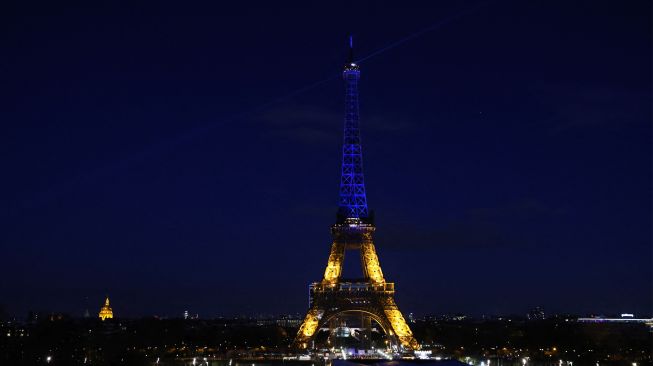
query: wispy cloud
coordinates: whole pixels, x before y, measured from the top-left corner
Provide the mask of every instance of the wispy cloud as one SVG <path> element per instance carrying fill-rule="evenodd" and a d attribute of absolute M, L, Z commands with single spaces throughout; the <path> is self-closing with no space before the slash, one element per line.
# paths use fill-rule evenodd
<path fill-rule="evenodd" d="M 336 143 L 341 139 L 343 123 L 343 111 L 330 109 L 316 105 L 286 104 L 265 111 L 257 115 L 255 119 L 267 127 L 269 132 L 275 136 L 288 138 L 294 141 L 310 144 L 321 143 Z M 413 124 L 403 120 L 397 120 L 380 115 L 364 116 L 362 122 L 365 129 L 390 132 L 410 128 Z"/>
<path fill-rule="evenodd" d="M 487 208 L 489 207 L 470 209 L 464 216 L 446 223 L 435 223 L 431 226 L 420 226 L 412 224 L 398 224 L 383 228 L 383 234 L 378 237 L 379 244 L 387 248 L 436 249 L 511 248 L 516 247 L 529 247 L 535 245 L 535 240 L 531 237 L 525 237 L 516 230 L 512 230 L 511 226 L 526 222 L 533 222 L 545 217 L 557 217 L 566 215 L 566 210 L 562 208 L 554 208 L 533 200 L 524 200 L 497 207 Z"/>
<path fill-rule="evenodd" d="M 547 103 L 552 116 L 545 121 L 548 125 L 550 134 L 554 135 L 577 129 L 622 126 L 651 122 L 642 120 L 642 116 L 650 115 L 650 93 L 634 91 L 624 88 L 607 87 L 579 84 L 557 84 L 552 83 L 541 85 L 535 89 L 535 96 L 543 103 Z"/>
<path fill-rule="evenodd" d="M 323 107 L 312 105 L 286 104 L 284 105 L 269 109 L 259 115 L 259 119 L 266 124 L 273 126 L 324 126 L 333 127 L 334 125 L 341 126 L 338 122 L 342 120 L 343 114 L 339 111 L 331 110 Z"/>
<path fill-rule="evenodd" d="M 287 104 L 269 109 L 255 116 L 256 120 L 260 121 L 271 136 L 285 138 L 297 142 L 311 145 L 318 144 L 338 143 L 341 126 L 341 115 L 335 111 L 320 107 L 309 105 Z"/>

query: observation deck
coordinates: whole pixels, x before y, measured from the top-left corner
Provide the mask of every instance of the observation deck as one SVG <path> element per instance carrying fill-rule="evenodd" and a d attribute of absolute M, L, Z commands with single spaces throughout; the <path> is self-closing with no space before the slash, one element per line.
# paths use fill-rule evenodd
<path fill-rule="evenodd" d="M 314 282 L 309 285 L 309 290 L 311 293 L 320 292 L 368 292 L 388 294 L 394 294 L 394 282 L 374 283 L 362 280 L 363 281 L 342 281 L 335 283 L 330 283 Z"/>

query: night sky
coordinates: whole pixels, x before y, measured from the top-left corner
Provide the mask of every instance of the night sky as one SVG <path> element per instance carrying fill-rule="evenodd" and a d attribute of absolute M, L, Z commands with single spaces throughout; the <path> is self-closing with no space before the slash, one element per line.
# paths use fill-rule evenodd
<path fill-rule="evenodd" d="M 61 311 L 80 317 L 86 308 L 95 313 L 108 293 L 117 316 L 180 315 L 186 309 L 201 316 L 305 312 L 308 283 L 322 278 L 330 246 L 329 228 L 337 211 L 344 101 L 341 68 L 347 57 L 347 35 L 354 34 L 356 59 L 361 60 L 361 120 L 368 202 L 376 214 L 378 254 L 387 280 L 396 282 L 398 304 L 405 313 L 521 314 L 538 305 L 551 312 L 652 315 L 651 236 L 651 10 L 649 1 L 513 1 L 460 2 L 451 0 L 424 3 L 322 2 L 308 6 L 209 3 L 201 5 L 177 1 L 98 6 L 97 2 L 4 5 L 0 12 L 0 251 L 0 302 L 6 313 L 24 317 L 28 311 Z M 345 275 L 356 277 L 360 261 L 352 254 L 346 261 Z"/>

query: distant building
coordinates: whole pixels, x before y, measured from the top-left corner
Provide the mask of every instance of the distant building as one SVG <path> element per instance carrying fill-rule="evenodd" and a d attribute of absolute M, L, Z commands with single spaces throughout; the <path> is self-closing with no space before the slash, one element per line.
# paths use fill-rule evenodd
<path fill-rule="evenodd" d="M 98 315 L 101 320 L 109 319 L 113 319 L 113 314 L 112 309 L 110 306 L 110 301 L 108 296 L 107 295 L 104 305 L 100 310 L 100 311 Z"/>
<path fill-rule="evenodd" d="M 281 317 L 275 320 L 276 325 L 284 327 L 298 327 L 302 324 L 302 319 L 296 317 L 290 316 L 281 316 Z"/>
<path fill-rule="evenodd" d="M 183 318 L 186 319 L 190 318 L 189 317 L 189 311 L 187 310 L 185 310 L 183 314 Z"/>
<path fill-rule="evenodd" d="M 578 322 L 585 323 L 618 323 L 629 324 L 642 323 L 648 326 L 653 330 L 653 318 L 635 318 L 634 314 L 622 314 L 622 317 L 613 317 L 595 316 L 587 318 L 577 318 Z M 624 315 L 629 315 L 625 317 Z"/>
<path fill-rule="evenodd" d="M 30 323 L 34 324 L 38 322 L 39 318 L 39 313 L 31 310 L 28 313 L 27 321 Z"/>
<path fill-rule="evenodd" d="M 537 308 L 532 309 L 527 315 L 528 320 L 544 320 L 546 317 L 543 309 L 539 307 L 535 307 Z"/>

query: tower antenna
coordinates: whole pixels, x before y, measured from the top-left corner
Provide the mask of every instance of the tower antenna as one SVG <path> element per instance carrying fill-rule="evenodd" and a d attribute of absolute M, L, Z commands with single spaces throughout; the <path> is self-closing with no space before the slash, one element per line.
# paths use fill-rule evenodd
<path fill-rule="evenodd" d="M 349 37 L 349 63 L 352 64 L 354 63 L 353 52 L 353 37 L 351 34 Z"/>

